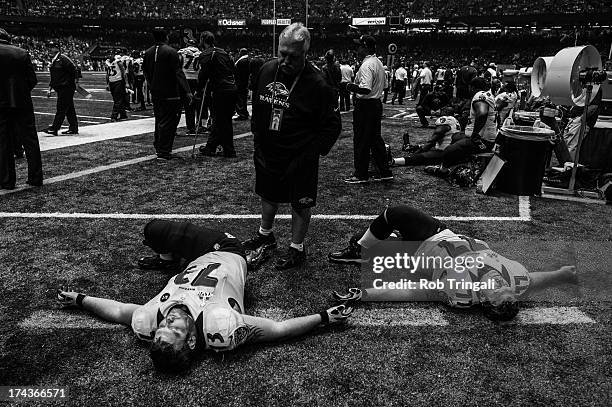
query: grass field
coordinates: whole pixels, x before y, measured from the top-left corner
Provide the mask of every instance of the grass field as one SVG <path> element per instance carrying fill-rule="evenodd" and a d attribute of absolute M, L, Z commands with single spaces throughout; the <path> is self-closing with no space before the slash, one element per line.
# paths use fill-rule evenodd
<path fill-rule="evenodd" d="M 612 406 L 612 207 L 530 198 L 520 210 L 518 197 L 500 194 L 485 197 L 470 189 L 457 188 L 424 174 L 421 167 L 395 169 L 394 183 L 350 186 L 341 182 L 352 170 L 352 115 L 344 114 L 342 136 L 329 155 L 321 160 L 318 215 L 376 215 L 387 202 L 410 204 L 441 217 L 458 217 L 447 222 L 452 230 L 484 239 L 504 256 L 518 260 L 535 272 L 570 263 L 578 264 L 579 287 L 563 287 L 526 299 L 522 317 L 512 324 L 495 325 L 476 312 L 458 312 L 430 303 L 402 304 L 374 303 L 361 305 L 347 325 L 325 329 L 287 343 L 247 347 L 226 355 L 203 354 L 188 375 L 176 377 L 155 373 L 144 345 L 125 327 L 113 327 L 78 311 L 59 311 L 55 304 L 55 289 L 68 285 L 89 294 L 144 304 L 162 289 L 170 275 L 137 269 L 136 258 L 148 252 L 141 242 L 147 215 L 215 215 L 208 219 L 195 219 L 198 224 L 220 228 L 245 240 L 258 227 L 259 201 L 253 192 L 252 136 L 236 139 L 237 159 L 190 157 L 188 151 L 179 153 L 180 159 L 163 163 L 150 159 L 129 166 L 120 163 L 153 154 L 151 133 L 42 152 L 46 180 L 98 167 L 91 175 L 70 177 L 47 185 L 0 196 L 0 274 L 3 299 L 0 303 L 3 331 L 0 337 L 0 385 L 69 386 L 71 395 L 65 405 L 227 405 L 418 406 L 473 405 Z M 298 269 L 278 272 L 268 263 L 248 276 L 245 297 L 247 313 L 283 318 L 318 312 L 331 305 L 330 292 L 359 285 L 360 269 L 327 263 L 326 254 L 344 244 L 351 234 L 367 225 L 368 220 L 342 218 L 313 220 L 307 240 L 308 264 Z M 401 115 L 398 107 L 386 106 L 382 135 L 397 153 L 401 145 L 401 134 L 407 130 L 421 141 L 430 131 L 418 128 L 418 121 Z M 110 114 L 110 102 L 78 101 L 77 112 L 99 123 Z M 274 230 L 282 247 L 289 243 L 289 221 L 279 218 Z M 54 101 L 35 97 L 36 112 L 53 113 Z M 103 89 L 103 77 L 87 75 L 83 80 L 93 88 Z M 178 137 L 174 148 L 190 147 L 192 138 Z M 248 123 L 236 123 L 235 136 L 249 132 Z M 17 179 L 25 180 L 26 165 L 20 160 Z M 53 117 L 37 114 L 40 129 Z M 501 217 L 499 221 L 469 220 L 481 217 Z M 94 99 L 109 100 L 108 92 L 100 92 Z M 72 213 L 91 214 L 72 218 L 57 217 Z M 245 219 L 221 215 L 255 215 Z M 98 169 L 113 162 L 118 168 Z M 413 111 L 413 101 L 405 109 Z"/>

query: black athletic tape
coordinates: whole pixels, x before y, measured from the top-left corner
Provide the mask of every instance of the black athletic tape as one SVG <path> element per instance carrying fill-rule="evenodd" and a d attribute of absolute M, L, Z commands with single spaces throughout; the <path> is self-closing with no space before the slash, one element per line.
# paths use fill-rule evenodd
<path fill-rule="evenodd" d="M 86 295 L 78 293 L 75 301 L 77 306 L 81 307 L 81 308 L 83 307 L 82 303 Z"/>
<path fill-rule="evenodd" d="M 328 311 L 323 311 L 318 314 L 320 315 L 322 319 L 322 323 L 326 325 L 329 324 L 329 316 L 327 312 Z"/>

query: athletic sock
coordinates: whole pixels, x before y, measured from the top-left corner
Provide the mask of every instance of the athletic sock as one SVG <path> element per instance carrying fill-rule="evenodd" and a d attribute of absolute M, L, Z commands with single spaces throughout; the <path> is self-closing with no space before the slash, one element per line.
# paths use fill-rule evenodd
<path fill-rule="evenodd" d="M 159 254 L 160 259 L 168 261 L 170 261 L 174 260 L 172 254 L 170 253 L 166 254 Z"/>
<path fill-rule="evenodd" d="M 395 165 L 402 166 L 406 164 L 406 162 L 405 158 L 401 157 L 399 158 L 393 158 L 393 164 Z"/>
<path fill-rule="evenodd" d="M 259 229 L 259 234 L 264 235 L 262 236 L 267 236 L 271 235 L 273 230 L 271 229 L 264 229 L 264 228 L 260 226 Z"/>
<path fill-rule="evenodd" d="M 304 243 L 296 243 L 292 242 L 290 245 L 290 247 L 294 248 L 299 251 L 302 252 L 304 251 Z"/>
<path fill-rule="evenodd" d="M 380 242 L 381 242 L 381 240 L 375 237 L 373 233 L 371 231 L 369 227 L 368 229 L 360 239 L 359 238 L 358 244 L 363 247 L 363 248 L 368 249 L 374 246 Z"/>

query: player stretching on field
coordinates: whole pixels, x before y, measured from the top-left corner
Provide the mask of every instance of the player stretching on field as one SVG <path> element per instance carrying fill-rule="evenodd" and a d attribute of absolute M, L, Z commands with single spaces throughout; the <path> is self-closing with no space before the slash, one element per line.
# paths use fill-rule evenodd
<path fill-rule="evenodd" d="M 59 290 L 58 299 L 62 305 L 71 306 L 76 305 L 109 321 L 131 326 L 140 339 L 152 342 L 150 353 L 154 364 L 159 370 L 178 371 L 188 368 L 193 351 L 199 350 L 230 351 L 241 345 L 252 343 L 278 341 L 301 335 L 323 324 L 343 322 L 351 315 L 352 308 L 342 305 L 334 307 L 320 313 L 279 322 L 264 318 L 244 314 L 244 287 L 247 270 L 247 265 L 241 243 L 230 234 L 198 227 L 193 224 L 154 220 L 144 228 L 145 244 L 160 254 L 139 259 L 139 266 L 144 269 L 177 269 L 181 258 L 188 263 L 183 271 L 169 280 L 165 288 L 145 305 L 129 304 L 102 298 L 91 297 L 76 292 Z"/>
<path fill-rule="evenodd" d="M 526 292 L 545 288 L 560 284 L 576 282 L 575 266 L 566 266 L 554 271 L 546 272 L 528 272 L 524 266 L 517 262 L 506 258 L 496 253 L 483 241 L 456 234 L 448 229 L 443 223 L 424 213 L 408 206 L 389 207 L 371 223 L 364 235 L 352 237 L 347 248 L 329 255 L 329 260 L 336 263 L 361 263 L 361 249 L 373 247 L 389 237 L 395 230 L 399 231 L 402 241 L 423 242 L 415 251 L 414 255 L 420 255 L 445 258 L 481 258 L 482 262 L 478 268 L 476 264 L 462 272 L 433 267 L 420 272 L 418 277 L 433 281 L 439 280 L 447 283 L 451 279 L 469 283 L 494 281 L 495 288 L 478 290 L 451 288 L 452 284 L 444 284 L 444 289 L 440 291 L 424 289 L 385 289 L 369 288 L 363 291 L 357 288 L 350 289 L 348 294 L 343 295 L 333 292 L 337 300 L 344 301 L 366 299 L 372 301 L 441 301 L 452 307 L 467 308 L 480 304 L 486 316 L 494 320 L 510 320 L 515 317 L 519 310 L 518 297 Z"/>

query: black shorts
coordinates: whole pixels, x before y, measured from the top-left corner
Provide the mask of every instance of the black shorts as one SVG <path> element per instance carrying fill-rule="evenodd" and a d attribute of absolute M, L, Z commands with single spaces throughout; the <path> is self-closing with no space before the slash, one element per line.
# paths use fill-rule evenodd
<path fill-rule="evenodd" d="M 275 159 L 268 157 L 260 151 L 256 151 L 254 157 L 256 176 L 255 193 L 267 201 L 278 203 L 290 203 L 297 210 L 316 206 L 318 179 L 319 155 L 307 153 L 292 159 Z"/>

